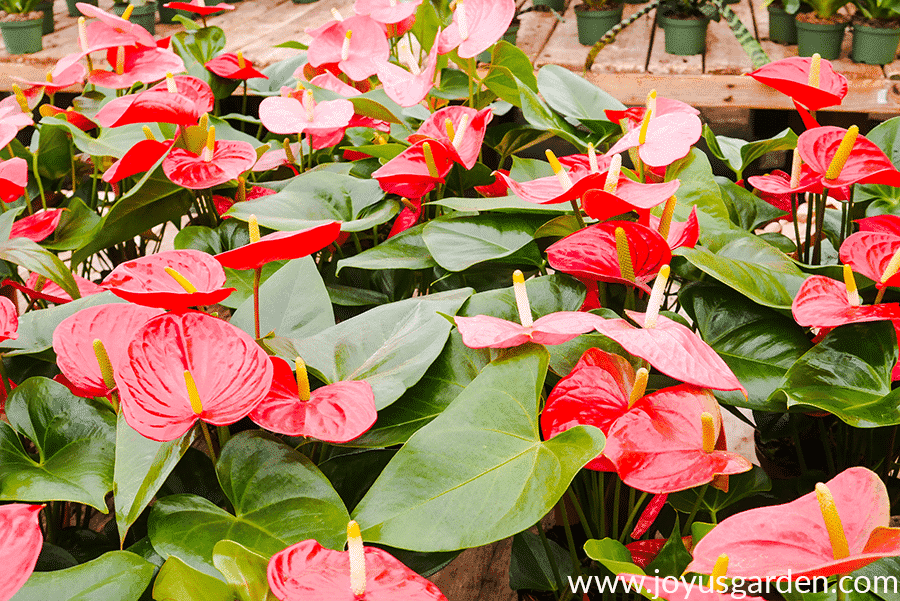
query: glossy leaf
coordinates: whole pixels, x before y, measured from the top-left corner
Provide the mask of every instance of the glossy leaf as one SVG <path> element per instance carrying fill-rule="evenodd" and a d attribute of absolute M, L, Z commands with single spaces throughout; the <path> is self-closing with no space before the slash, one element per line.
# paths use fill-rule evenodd
<path fill-rule="evenodd" d="M 0 500 L 37 501 L 63 500 L 87 504 L 106 514 L 105 496 L 112 489 L 115 440 L 115 416 L 109 405 L 95 400 L 76 397 L 63 385 L 45 378 L 30 378 L 12 391 L 6 404 L 6 415 L 10 424 L 0 423 Z M 24 447 L 20 435 L 33 442 L 38 455 L 35 459 Z"/>
<path fill-rule="evenodd" d="M 728 491 L 724 491 L 711 487 L 706 488 L 698 487 L 669 495 L 667 502 L 680 512 L 690 514 L 695 505 L 699 504 L 699 511 L 714 514 L 752 495 L 767 492 L 772 489 L 772 482 L 762 468 L 755 466 L 749 471 L 729 477 L 729 484 Z"/>
<path fill-rule="evenodd" d="M 587 541 L 583 547 L 587 556 L 599 562 L 611 572 L 614 574 L 619 574 L 626 573 L 631 574 L 644 575 L 644 571 L 639 567 L 633 563 L 631 554 L 627 548 L 621 542 L 608 538 L 602 539 L 592 539 Z"/>
<path fill-rule="evenodd" d="M 393 459 L 354 511 L 366 539 L 402 548 L 424 551 L 452 550 L 486 544 L 525 529 L 545 514 L 559 499 L 578 470 L 601 451 L 604 438 L 598 429 L 578 426 L 546 442 L 541 442 L 538 424 L 538 407 L 548 359 L 545 350 L 527 345 L 491 363 L 439 417 L 413 435 Z M 489 498 L 491 503 L 472 503 L 473 499 Z M 534 474 L 542 474 L 539 486 Z"/>
<path fill-rule="evenodd" d="M 898 359 L 896 336 L 893 325 L 888 322 L 852 324 L 839 327 L 826 335 L 824 339 L 796 362 L 786 374 L 782 387 L 773 394 L 774 399 L 787 402 L 787 406 L 814 407 L 831 413 L 855 427 L 875 427 L 900 423 L 900 393 L 891 392 L 891 372 Z"/>
<path fill-rule="evenodd" d="M 510 574 L 510 587 L 515 590 L 522 589 L 545 591 L 555 591 L 559 586 L 554 574 L 554 565 L 563 578 L 574 573 L 574 567 L 571 560 L 571 555 L 557 543 L 551 540 L 547 541 L 550 555 L 552 555 L 552 562 L 538 535 L 527 530 L 516 534 L 513 538 L 509 570 Z"/>
<path fill-rule="evenodd" d="M 346 267 L 350 267 L 368 270 L 394 269 L 428 269 L 437 266 L 437 262 L 432 258 L 423 238 L 423 231 L 427 224 L 421 224 L 412 227 L 354 256 L 342 259 L 338 263 L 338 272 Z"/>
<path fill-rule="evenodd" d="M 224 575 L 232 590 L 240 601 L 278 601 L 269 588 L 266 575 L 268 559 L 233 541 L 227 540 L 222 540 L 215 545 L 213 553 L 213 561 L 217 569 Z"/>
<path fill-rule="evenodd" d="M 538 70 L 537 80 L 538 90 L 554 110 L 567 117 L 579 120 L 606 120 L 604 109 L 622 110 L 626 107 L 614 97 L 571 71 L 557 65 L 545 65 Z"/>
<path fill-rule="evenodd" d="M 462 271 L 478 263 L 505 258 L 514 253 L 533 240 L 534 227 L 529 221 L 508 216 L 492 215 L 479 215 L 474 217 L 456 218 L 442 218 L 430 221 L 423 229 L 422 238 L 431 255 L 440 266 L 450 271 Z"/>
<path fill-rule="evenodd" d="M 155 601 L 234 601 L 234 596 L 230 587 L 219 579 L 194 569 L 176 557 L 171 555 L 165 562 L 158 572 L 154 582 L 152 594 Z"/>
<path fill-rule="evenodd" d="M 380 410 L 391 404 L 422 377 L 429 366 L 441 352 L 452 325 L 437 312 L 454 315 L 470 293 L 470 288 L 453 291 L 410 299 L 374 308 L 357 317 L 345 321 L 314 336 L 290 342 L 290 348 L 277 348 L 279 356 L 291 361 L 298 356 L 330 382 L 345 380 L 365 380 L 372 386 L 375 396 L 376 407 Z"/>
<path fill-rule="evenodd" d="M 232 540 L 261 555 L 268 556 L 300 540 L 315 538 L 331 548 L 341 548 L 345 542 L 345 531 L 349 517 L 343 503 L 325 477 L 305 456 L 259 432 L 246 432 L 233 437 L 223 450 L 216 467 L 216 473 L 226 495 L 234 508 L 234 514 L 225 511 L 203 498 L 184 494 L 167 496 L 157 501 L 150 514 L 148 531 L 155 550 L 164 557 L 176 556 L 193 568 L 220 579 L 224 579 L 213 563 L 215 545 L 222 540 Z"/>
<path fill-rule="evenodd" d="M 103 601 L 109 599 L 138 599 L 150 583 L 155 571 L 155 565 L 129 551 L 111 551 L 92 561 L 63 570 L 35 573 L 13 599 L 17 601 L 45 601 L 50 598 L 56 601 Z"/>

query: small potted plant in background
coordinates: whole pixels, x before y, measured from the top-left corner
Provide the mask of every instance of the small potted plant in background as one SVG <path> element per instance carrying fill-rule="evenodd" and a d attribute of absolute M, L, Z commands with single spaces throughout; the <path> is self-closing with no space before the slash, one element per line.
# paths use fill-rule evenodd
<path fill-rule="evenodd" d="M 2 13 L 0 20 L 0 29 L 7 52 L 11 54 L 31 54 L 42 50 L 42 38 L 43 14 L 35 9 L 37 0 L 0 0 L 0 9 Z"/>
<path fill-rule="evenodd" d="M 561 14 L 565 11 L 565 0 L 532 0 L 534 9 L 539 12 L 545 12 L 554 11 Z"/>
<path fill-rule="evenodd" d="M 113 12 L 120 16 L 124 16 L 129 6 L 134 6 L 127 19 L 141 26 L 154 36 L 155 34 L 156 11 L 157 13 L 156 2 L 144 0 L 133 0 L 130 2 L 122 2 L 116 1 L 113 6 Z"/>
<path fill-rule="evenodd" d="M 87 4 L 98 6 L 98 0 L 66 0 L 68 11 L 69 16 L 74 17 L 78 17 L 83 16 L 76 6 L 77 2 L 81 1 Z"/>
<path fill-rule="evenodd" d="M 831 60 L 837 59 L 840 55 L 844 32 L 850 20 L 848 16 L 838 13 L 838 10 L 847 4 L 849 0 L 807 0 L 812 10 L 807 12 L 798 12 L 795 17 L 798 37 L 798 55 L 805 57 L 809 57 L 817 53 L 824 59 Z"/>
<path fill-rule="evenodd" d="M 802 3 L 798 0 L 766 0 L 765 3 L 769 17 L 769 37 L 770 41 L 781 44 L 797 44 L 797 33 L 795 17 L 796 13 L 801 10 Z M 806 5 L 804 13 L 810 10 Z"/>
<path fill-rule="evenodd" d="M 715 6 L 702 0 L 666 0 L 660 5 L 659 14 L 659 22 L 665 33 L 665 51 L 670 54 L 684 56 L 699 54 L 705 52 L 707 27 L 711 19 L 719 21 L 719 13 Z"/>
<path fill-rule="evenodd" d="M 574 8 L 577 24 L 579 42 L 583 45 L 594 45 L 610 29 L 622 19 L 623 9 L 622 0 L 585 0 Z"/>
<path fill-rule="evenodd" d="M 892 62 L 895 58 L 900 40 L 900 5 L 894 0 L 852 0 L 857 9 L 852 22 L 853 37 L 851 57 L 854 62 L 882 65 Z"/>

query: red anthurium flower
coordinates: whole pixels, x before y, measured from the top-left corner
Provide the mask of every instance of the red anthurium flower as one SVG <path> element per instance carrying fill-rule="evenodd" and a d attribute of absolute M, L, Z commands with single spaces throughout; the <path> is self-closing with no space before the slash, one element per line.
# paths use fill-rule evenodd
<path fill-rule="evenodd" d="M 402 197 L 419 199 L 430 191 L 439 183 L 444 183 L 444 178 L 451 169 L 456 153 L 439 140 L 418 141 L 371 174 L 385 192 L 396 194 Z"/>
<path fill-rule="evenodd" d="M 268 79 L 268 77 L 254 68 L 252 62 L 244 58 L 242 54 L 226 53 L 218 56 L 207 62 L 205 66 L 208 70 L 217 75 L 224 78 L 238 80 L 245 80 L 253 78 L 259 78 Z"/>
<path fill-rule="evenodd" d="M 0 505 L 0 567 L 0 600 L 6 601 L 12 598 L 32 574 L 43 545 L 43 536 L 39 522 L 39 513 L 44 505 L 30 505 L 18 503 Z"/>
<path fill-rule="evenodd" d="M 159 48 L 155 46 L 131 48 L 121 46 L 107 50 L 107 60 L 112 67 L 113 71 L 98 70 L 92 71 L 88 76 L 88 81 L 94 85 L 114 89 L 127 89 L 138 83 L 148 83 L 164 79 L 167 73 L 185 71 L 185 66 L 181 58 L 170 50 Z"/>
<path fill-rule="evenodd" d="M 456 49 L 460 58 L 466 59 L 473 58 L 499 41 L 514 19 L 516 7 L 514 0 L 466 0 L 462 2 L 457 1 L 452 22 L 440 35 L 437 41 L 439 54 L 444 54 Z"/>
<path fill-rule="evenodd" d="M 900 216 L 890 215 L 879 215 L 856 220 L 860 231 L 867 231 L 888 233 L 900 237 Z"/>
<path fill-rule="evenodd" d="M 406 2 L 395 0 L 356 0 L 354 4 L 354 11 L 360 15 L 367 15 L 377 22 L 385 24 L 392 24 L 399 23 L 409 18 L 414 16 L 416 11 L 422 0 L 414 0 L 410 2 Z"/>
<path fill-rule="evenodd" d="M 609 109 L 605 110 L 606 118 L 615 123 L 620 123 L 623 119 L 627 119 L 626 124 L 628 130 L 641 125 L 647 107 L 641 106 L 639 107 L 634 107 L 623 110 L 615 110 Z M 677 100 L 661 97 L 656 97 L 656 116 L 673 113 L 681 113 L 699 115 L 700 114 L 698 110 L 683 102 Z"/>
<path fill-rule="evenodd" d="M 645 590 L 645 595 L 655 599 L 663 599 L 667 601 L 732 601 L 737 593 L 727 592 L 710 586 L 706 583 L 689 582 L 684 579 L 674 579 L 670 577 L 665 578 L 646 576 L 636 576 L 632 574 L 624 573 L 616 575 L 623 583 L 633 584 L 635 589 L 639 586 Z M 764 597 L 750 596 L 742 594 L 741 599 L 745 601 L 765 601 Z M 650 543 L 654 541 L 637 541 Z"/>
<path fill-rule="evenodd" d="M 645 569 L 658 555 L 667 540 L 663 538 L 654 539 L 637 540 L 625 545 L 631 555 L 632 562 L 640 568 Z"/>
<path fill-rule="evenodd" d="M 168 151 L 172 144 L 171 140 L 161 141 L 147 139 L 136 142 L 123 157 L 114 163 L 103 173 L 102 180 L 114 184 L 127 177 L 150 170 L 163 155 Z"/>
<path fill-rule="evenodd" d="M 807 57 L 790 57 L 769 63 L 748 74 L 754 79 L 787 95 L 810 110 L 814 111 L 831 106 L 839 105 L 848 92 L 848 82 L 845 76 L 834 71 L 830 62 L 822 59 L 818 68 L 818 85 L 810 85 L 810 73 L 815 59 Z"/>
<path fill-rule="evenodd" d="M 218 214 L 223 218 L 231 218 L 225 214 L 235 203 L 241 200 L 238 198 L 233 199 L 218 195 L 214 195 L 213 200 Z M 260 186 L 252 186 L 246 193 L 244 200 L 253 200 L 267 196 L 276 194 L 276 191 L 271 189 Z"/>
<path fill-rule="evenodd" d="M 699 573 L 710 573 L 717 558 L 722 554 L 728 554 L 728 575 L 750 579 L 782 576 L 791 578 L 823 576 L 849 573 L 881 558 L 900 555 L 900 528 L 888 528 L 890 503 L 885 486 L 877 475 L 864 467 L 853 467 L 842 472 L 825 484 L 817 483 L 816 490 L 790 503 L 747 510 L 723 520 L 693 548 L 693 560 L 686 570 Z"/>
<path fill-rule="evenodd" d="M 707 390 L 687 385 L 681 385 L 663 389 L 637 400 L 628 411 L 611 425 L 603 453 L 615 466 L 624 483 L 636 489 L 658 494 L 675 492 L 713 481 L 716 476 L 741 473 L 751 469 L 751 463 L 740 455 L 726 451 L 721 415 L 718 404 L 712 394 Z"/>
<path fill-rule="evenodd" d="M 791 210 L 791 195 L 806 192 L 821 193 L 823 189 L 821 176 L 812 171 L 808 165 L 804 164 L 801 167 L 801 174 L 796 187 L 791 187 L 791 175 L 781 170 L 776 170 L 769 174 L 758 176 L 752 176 L 747 179 L 748 183 L 761 192 L 761 198 L 779 209 L 787 212 Z"/>
<path fill-rule="evenodd" d="M 333 21 L 316 30 L 307 32 L 314 37 L 307 52 L 308 62 L 314 68 L 325 64 L 336 63 L 339 69 L 352 80 L 359 81 L 376 74 L 378 63 L 387 62 L 390 50 L 388 42 L 382 25 L 370 17 L 363 15 L 358 15 L 339 21 Z"/>
<path fill-rule="evenodd" d="M 214 187 L 236 178 L 253 167 L 257 159 L 256 151 L 250 143 L 242 141 L 224 140 L 215 140 L 215 129 L 209 127 L 206 145 L 198 154 L 183 148 L 174 148 L 163 160 L 162 167 L 165 174 L 172 182 L 189 189 L 205 189 Z"/>
<path fill-rule="evenodd" d="M 194 103 L 199 114 L 208 113 L 212 112 L 214 108 L 215 98 L 210 86 L 204 81 L 196 77 L 185 75 L 178 75 L 173 77 L 170 84 L 169 79 L 156 85 L 151 87 L 149 91 L 164 91 L 169 92 L 171 88 L 176 93 L 188 98 Z"/>
<path fill-rule="evenodd" d="M 691 148 L 699 139 L 702 132 L 702 125 L 699 118 L 695 114 L 679 112 L 650 117 L 646 129 L 644 142 L 641 144 L 641 134 L 643 127 L 635 128 L 624 135 L 605 155 L 610 156 L 622 152 L 630 148 L 637 147 L 639 156 L 644 163 L 652 167 L 664 167 L 687 155 Z"/>
<path fill-rule="evenodd" d="M 648 282 L 654 278 L 662 266 L 671 262 L 671 252 L 668 244 L 657 231 L 636 223 L 623 221 L 611 221 L 590 226 L 572 234 L 548 247 L 547 252 L 548 261 L 553 268 L 584 280 L 614 282 L 636 286 L 649 293 L 650 289 Z M 623 272 L 619 257 L 616 231 L 620 229 L 623 233 L 629 251 L 632 273 Z"/>
<path fill-rule="evenodd" d="M 126 355 L 128 345 L 137 331 L 152 318 L 162 314 L 162 310 L 131 304 L 117 303 L 86 308 L 63 320 L 55 329 L 53 335 L 53 345 L 59 368 L 72 385 L 94 397 L 106 397 L 113 391 L 105 383 L 95 348 L 95 341 L 100 340 L 114 370 Z"/>
<path fill-rule="evenodd" d="M 424 121 L 415 134 L 408 137 L 411 143 L 429 139 L 437 140 L 442 142 L 456 153 L 456 160 L 468 169 L 472 169 L 477 161 L 483 142 L 487 126 L 492 119 L 492 111 L 489 107 L 478 111 L 472 108 L 460 106 L 451 106 L 437 111 Z M 449 119 L 451 128 L 446 125 Z M 449 132 L 453 133 L 452 139 Z"/>
<path fill-rule="evenodd" d="M 284 231 L 274 232 L 244 246 L 216 255 L 215 259 L 224 267 L 243 270 L 260 268 L 268 262 L 280 260 L 288 260 L 302 257 L 318 251 L 334 242 L 340 233 L 341 221 L 331 221 L 299 231 Z"/>
<path fill-rule="evenodd" d="M 61 69 L 59 64 L 52 70 L 48 74 L 46 81 L 29 81 L 14 76 L 11 78 L 21 84 L 23 88 L 41 88 L 45 93 L 54 94 L 59 91 L 73 86 L 82 84 L 87 74 L 87 69 L 80 63 L 75 63 L 70 65 L 63 64 Z"/>
<path fill-rule="evenodd" d="M 377 74 L 387 95 L 402 107 L 411 107 L 416 105 L 424 99 L 432 89 L 434 85 L 434 78 L 437 62 L 437 46 L 435 43 L 426 58 L 424 66 L 420 66 L 410 53 L 406 52 L 406 64 L 409 70 L 404 69 L 392 63 L 385 61 L 376 64 Z"/>
<path fill-rule="evenodd" d="M 631 311 L 626 311 L 629 317 L 643 327 L 634 327 L 624 319 L 609 319 L 598 325 L 597 331 L 619 343 L 626 351 L 647 361 L 662 373 L 686 383 L 699 387 L 717 390 L 739 390 L 746 395 L 746 391 L 726 364 L 712 348 L 688 328 L 664 316 L 657 316 L 653 327 L 644 326 L 648 314 Z"/>
<path fill-rule="evenodd" d="M 12 301 L 8 298 L 4 296 L 0 296 L 0 341 L 5 340 L 14 340 L 18 338 L 17 330 L 18 326 L 18 316 L 16 308 Z"/>
<path fill-rule="evenodd" d="M 202 113 L 194 102 L 189 98 L 179 93 L 173 93 L 157 90 L 149 90 L 139 93 L 115 98 L 106 104 L 96 115 L 97 122 L 104 127 L 116 127 L 129 124 L 138 123 L 160 122 L 188 126 L 196 123 Z"/>
<path fill-rule="evenodd" d="M 14 222 L 10 234 L 10 238 L 19 237 L 24 237 L 36 242 L 40 242 L 53 233 L 58 225 L 64 209 L 48 209 L 44 211 L 40 211 Z"/>
<path fill-rule="evenodd" d="M 511 173 L 507 170 L 499 170 L 493 173 L 495 179 L 494 183 L 480 186 L 475 186 L 474 189 L 484 197 L 491 198 L 506 196 L 508 194 L 509 188 L 504 179 L 500 177 L 501 174 L 508 177 Z"/>
<path fill-rule="evenodd" d="M 374 396 L 370 385 L 364 381 L 342 381 L 327 385 L 310 392 L 306 369 L 301 360 L 297 361 L 298 373 L 295 377 L 288 362 L 278 357 L 270 357 L 274 368 L 271 388 L 266 396 L 249 415 L 252 421 L 270 431 L 291 436 L 302 436 L 333 443 L 344 443 L 359 437 L 371 427 L 377 418 Z"/>
<path fill-rule="evenodd" d="M 156 41 L 150 33 L 138 24 L 134 23 L 89 4 L 79 2 L 75 5 L 85 17 L 96 18 L 100 21 L 92 23 L 88 26 L 88 36 L 90 52 L 110 47 L 106 45 L 99 47 L 89 43 L 92 38 L 99 41 L 103 44 L 106 37 L 106 43 L 112 43 L 116 46 L 126 46 L 134 44 L 151 47 L 156 47 Z M 91 29 L 94 29 L 95 36 L 91 36 Z"/>
<path fill-rule="evenodd" d="M 672 251 L 681 247 L 694 248 L 699 240 L 699 225 L 696 212 L 696 207 L 692 207 L 690 214 L 686 222 L 671 221 L 666 238 L 667 243 Z M 653 215 L 649 215 L 649 226 L 653 229 L 659 231 L 660 223 L 661 219 Z"/>
<path fill-rule="evenodd" d="M 125 300 L 145 306 L 177 310 L 184 310 L 189 307 L 215 304 L 225 299 L 235 288 L 223 288 L 226 277 L 221 265 L 215 258 L 201 251 L 186 249 L 160 252 L 120 264 L 103 281 L 104 287 Z"/>
<path fill-rule="evenodd" d="M 30 298 L 43 300 L 57 304 L 64 304 L 72 301 L 72 297 L 57 284 L 36 273 L 31 273 L 24 286 L 15 280 L 3 280 L 2 285 L 12 286 Z M 78 275 L 73 273 L 73 277 L 79 290 L 81 298 L 102 292 L 106 289 Z"/>
<path fill-rule="evenodd" d="M 900 319 L 900 303 L 886 303 L 862 307 L 854 287 L 850 293 L 846 286 L 830 278 L 823 276 L 810 276 L 801 287 L 792 304 L 792 313 L 798 324 L 807 327 L 837 327 L 843 324 Z"/>
<path fill-rule="evenodd" d="M 585 212 L 591 217 L 602 221 L 621 214 L 636 210 L 644 213 L 664 202 L 676 192 L 681 183 L 677 179 L 666 183 L 647 184 L 634 181 L 620 174 L 617 183 L 615 192 L 608 192 L 602 188 L 595 188 L 586 191 L 582 197 L 582 206 Z M 605 172 L 601 175 L 605 181 L 609 172 Z"/>
<path fill-rule="evenodd" d="M 397 216 L 388 235 L 388 239 L 414 226 L 418 221 L 421 216 L 422 210 L 422 203 L 421 199 L 407 199 L 407 203 Z"/>
<path fill-rule="evenodd" d="M 121 407 L 128 425 L 147 438 L 161 442 L 174 440 L 187 432 L 198 419 L 213 425 L 229 425 L 245 417 L 266 395 L 271 385 L 273 369 L 268 356 L 249 335 L 220 319 L 199 312 L 165 313 L 150 320 L 135 333 L 124 357 L 115 367 L 115 378 L 121 398 Z"/>
<path fill-rule="evenodd" d="M 278 96 L 265 98 L 260 104 L 259 113 L 263 125 L 271 132 L 277 134 L 297 134 L 305 132 L 312 135 L 323 135 L 335 130 L 342 132 L 349 124 L 355 112 L 352 104 L 349 100 L 339 99 L 316 103 L 310 91 L 305 91 L 299 98 Z"/>
<path fill-rule="evenodd" d="M 637 539 L 643 536 L 650 528 L 667 502 L 668 497 L 667 493 L 654 495 L 643 511 L 630 535 L 632 539 Z M 686 543 L 686 547 L 690 549 L 690 539 Z"/>
<path fill-rule="evenodd" d="M 39 109 L 39 113 L 43 116 L 53 116 L 62 118 L 71 124 L 86 132 L 96 128 L 98 124 L 79 112 L 70 107 L 64 110 L 49 104 L 42 104 Z"/>
<path fill-rule="evenodd" d="M 604 178 L 601 173 L 592 173 L 586 170 L 576 168 L 571 170 L 568 175 L 572 183 L 571 187 L 564 186 L 557 175 L 543 177 L 527 182 L 519 183 L 501 172 L 495 172 L 496 176 L 503 181 L 512 192 L 524 200 L 537 204 L 556 204 L 580 198 L 589 190 L 603 186 Z"/>
<path fill-rule="evenodd" d="M 28 164 L 23 158 L 15 157 L 10 159 L 0 162 L 0 198 L 3 202 L 10 203 L 15 201 L 23 195 L 28 179 Z"/>
<path fill-rule="evenodd" d="M 840 260 L 845 264 L 850 265 L 853 271 L 864 275 L 875 282 L 876 286 L 879 290 L 886 287 L 900 286 L 900 276 L 897 272 L 897 265 L 891 265 L 893 258 L 900 250 L 900 236 L 877 231 L 861 231 L 853 234 L 845 239 L 839 250 Z"/>
<path fill-rule="evenodd" d="M 208 5 L 202 0 L 192 0 L 189 2 L 170 2 L 163 5 L 168 8 L 187 11 L 205 17 L 219 12 L 235 10 L 235 6 L 225 3 L 220 3 L 213 5 Z"/>
<path fill-rule="evenodd" d="M 856 136 L 848 155 L 844 154 L 846 161 L 835 177 L 829 177 L 829 170 L 842 143 L 848 134 L 848 130 L 831 126 L 825 126 L 806 131 L 799 136 L 797 144 L 797 151 L 805 163 L 822 178 L 823 186 L 830 188 L 850 185 L 854 183 L 867 183 L 900 186 L 900 174 L 891 161 L 877 145 L 862 136 Z"/>
<path fill-rule="evenodd" d="M 269 561 L 267 572 L 269 586 L 276 597 L 281 601 L 310 601 L 316 599 L 339 601 L 447 601 L 445 597 L 435 585 L 408 568 L 384 550 L 363 545 L 358 524 L 352 521 L 348 526 L 348 552 L 324 549 L 315 539 L 302 541 L 275 554 Z"/>

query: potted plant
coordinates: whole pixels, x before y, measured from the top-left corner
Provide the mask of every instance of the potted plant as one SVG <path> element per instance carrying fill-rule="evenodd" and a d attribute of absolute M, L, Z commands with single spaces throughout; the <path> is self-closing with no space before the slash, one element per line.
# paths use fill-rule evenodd
<path fill-rule="evenodd" d="M 898 45 L 900 41 L 900 5 L 890 0 L 853 0 L 857 10 L 852 23 L 853 37 L 851 57 L 855 62 L 883 65 L 892 62 L 896 56 Z"/>
<path fill-rule="evenodd" d="M 565 11 L 565 0 L 533 0 L 533 6 L 536 11 L 541 12 L 545 12 L 554 11 L 561 14 Z"/>
<path fill-rule="evenodd" d="M 68 11 L 69 16 L 74 17 L 78 17 L 83 16 L 76 6 L 77 1 L 83 1 L 87 4 L 98 6 L 98 0 L 66 0 Z"/>
<path fill-rule="evenodd" d="M 719 15 L 715 6 L 700 0 L 665 0 L 660 7 L 659 22 L 665 33 L 665 49 L 667 53 L 680 56 L 686 56 L 705 53 L 706 45 L 706 33 L 709 22 L 712 18 L 718 21 Z"/>
<path fill-rule="evenodd" d="M 42 50 L 42 40 L 43 14 L 34 9 L 38 0 L 0 0 L 0 9 L 2 13 L 0 20 L 0 31 L 3 37 L 5 47 L 10 54 L 30 54 Z"/>
<path fill-rule="evenodd" d="M 808 57 L 817 53 L 824 59 L 833 60 L 839 58 L 845 29 L 850 19 L 846 15 L 838 14 L 838 10 L 847 4 L 847 0 L 810 0 L 809 4 L 812 10 L 807 12 L 797 12 L 796 20 L 798 39 L 798 52 L 800 56 Z"/>
<path fill-rule="evenodd" d="M 765 5 L 769 15 L 769 40 L 781 44 L 797 44 L 797 34 L 796 23 L 794 15 L 801 9 L 801 4 L 800 0 L 766 0 Z"/>
<path fill-rule="evenodd" d="M 585 0 L 575 7 L 575 12 L 577 24 L 579 42 L 583 45 L 593 45 L 610 29 L 622 19 L 623 5 L 621 0 Z"/>
<path fill-rule="evenodd" d="M 129 20 L 141 26 L 153 35 L 155 35 L 156 5 L 155 1 L 135 0 L 131 2 L 115 2 L 113 6 L 113 12 L 123 17 L 129 6 L 134 6 L 129 16 Z"/>
<path fill-rule="evenodd" d="M 34 5 L 34 10 L 42 13 L 42 35 L 46 35 L 54 31 L 53 4 L 53 0 L 43 0 Z"/>

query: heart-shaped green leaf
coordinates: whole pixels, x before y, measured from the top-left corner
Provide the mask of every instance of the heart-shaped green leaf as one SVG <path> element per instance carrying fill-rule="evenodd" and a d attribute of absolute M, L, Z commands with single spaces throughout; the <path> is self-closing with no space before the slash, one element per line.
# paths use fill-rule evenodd
<path fill-rule="evenodd" d="M 408 229 L 361 253 L 338 262 L 338 272 L 345 267 L 350 267 L 368 270 L 397 269 L 410 269 L 414 270 L 427 269 L 437 266 L 424 242 L 422 235 L 426 224 L 420 224 Z"/>
<path fill-rule="evenodd" d="M 234 601 L 231 587 L 219 579 L 194 569 L 173 555 L 168 558 L 160 569 L 154 582 L 152 596 L 155 601 Z"/>
<path fill-rule="evenodd" d="M 216 568 L 224 575 L 232 590 L 240 601 L 278 601 L 270 589 L 267 578 L 268 559 L 231 540 L 225 540 L 215 544 L 213 559 Z"/>
<path fill-rule="evenodd" d="M 63 385 L 45 378 L 37 377 L 26 380 L 12 392 L 5 407 L 9 424 L 0 421 L 0 499 L 40 503 L 53 500 L 83 503 L 107 513 L 105 496 L 112 488 L 113 481 L 116 417 L 109 405 L 104 406 L 100 401 L 76 397 Z M 22 435 L 33 443 L 37 453 L 36 457 L 27 451 L 20 440 Z"/>
<path fill-rule="evenodd" d="M 133 553 L 126 551 L 111 551 L 92 561 L 63 570 L 34 573 L 11 601 L 88 601 L 135 600 L 139 598 L 147 587 L 156 569 L 153 564 Z"/>
<path fill-rule="evenodd" d="M 460 218 L 439 218 L 428 223 L 424 228 L 422 237 L 431 255 L 440 266 L 450 271 L 462 271 L 479 263 L 508 257 L 531 242 L 539 224 L 519 217 L 495 214 L 485 214 Z"/>
<path fill-rule="evenodd" d="M 602 450 L 605 438 L 597 428 L 579 425 L 549 440 L 542 442 L 538 423 L 540 399 L 548 363 L 547 351 L 537 345 L 524 345 L 489 364 L 440 416 L 414 434 L 394 457 L 353 513 L 363 529 L 363 539 L 405 549 L 424 551 L 446 551 L 483 545 L 515 534 L 534 524 L 558 501 L 579 469 Z"/>

